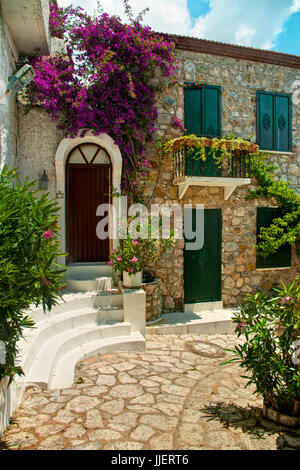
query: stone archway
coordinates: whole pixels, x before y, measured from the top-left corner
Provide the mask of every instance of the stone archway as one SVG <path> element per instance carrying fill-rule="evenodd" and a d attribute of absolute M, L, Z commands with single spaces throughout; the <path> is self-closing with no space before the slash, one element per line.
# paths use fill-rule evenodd
<path fill-rule="evenodd" d="M 114 140 L 107 134 L 102 134 L 95 136 L 92 131 L 88 131 L 84 137 L 64 138 L 58 146 L 55 156 L 56 184 L 56 197 L 60 207 L 59 222 L 61 230 L 60 249 L 64 254 L 66 251 L 66 226 L 65 222 L 66 214 L 66 164 L 67 158 L 73 148 L 84 143 L 94 143 L 104 148 L 108 153 L 111 161 L 112 169 L 112 187 L 115 192 L 120 192 L 122 165 L 122 160 L 121 153 L 118 146 L 114 144 Z M 117 218 L 119 214 L 119 198 L 112 196 L 112 202 Z M 61 264 L 66 265 L 66 257 L 60 257 L 58 261 Z M 118 239 L 113 239 L 113 247 L 118 246 Z"/>

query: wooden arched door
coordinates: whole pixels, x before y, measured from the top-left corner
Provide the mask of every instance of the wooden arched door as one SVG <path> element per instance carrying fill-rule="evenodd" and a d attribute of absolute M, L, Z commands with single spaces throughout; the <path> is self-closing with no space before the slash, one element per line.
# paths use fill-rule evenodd
<path fill-rule="evenodd" d="M 79 262 L 99 262 L 108 261 L 109 257 L 109 239 L 101 240 L 97 237 L 96 230 L 97 223 L 101 220 L 96 215 L 97 207 L 101 204 L 110 202 L 111 170 L 111 164 L 109 156 L 106 150 L 102 147 L 93 143 L 83 143 L 72 149 L 67 159 L 66 178 L 66 239 L 68 258 L 68 264 Z"/>

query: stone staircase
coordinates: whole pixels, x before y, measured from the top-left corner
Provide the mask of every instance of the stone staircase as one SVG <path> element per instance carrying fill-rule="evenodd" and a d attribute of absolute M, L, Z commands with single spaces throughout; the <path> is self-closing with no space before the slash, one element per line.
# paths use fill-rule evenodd
<path fill-rule="evenodd" d="M 19 394 L 27 384 L 37 384 L 45 389 L 66 388 L 72 385 L 74 377 L 74 369 L 77 362 L 83 358 L 96 353 L 108 353 L 117 351 L 140 350 L 145 350 L 145 338 L 140 332 L 135 330 L 129 322 L 124 320 L 123 297 L 121 292 L 117 289 L 112 287 L 112 272 L 109 266 L 100 263 L 91 265 L 82 264 L 71 266 L 67 274 L 66 284 L 68 289 L 59 303 L 48 312 L 44 313 L 42 309 L 38 308 L 31 311 L 30 315 L 35 322 L 35 328 L 24 330 L 24 337 L 19 341 L 20 359 L 20 364 L 24 371 L 26 377 L 18 379 Z"/>

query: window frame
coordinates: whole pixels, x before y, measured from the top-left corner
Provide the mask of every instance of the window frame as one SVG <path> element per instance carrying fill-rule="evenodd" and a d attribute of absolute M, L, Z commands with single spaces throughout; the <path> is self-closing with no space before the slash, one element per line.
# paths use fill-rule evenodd
<path fill-rule="evenodd" d="M 256 253 L 256 269 L 271 269 L 269 270 L 276 269 L 290 269 L 292 266 L 292 250 L 291 245 L 286 245 L 281 247 L 280 247 L 278 251 L 272 255 L 265 258 L 259 257 Z M 280 212 L 281 208 L 279 207 L 274 207 L 258 206 L 256 209 L 256 245 L 258 242 L 258 236 L 260 232 L 260 228 L 264 226 L 263 224 L 258 229 L 258 225 L 259 215 L 258 217 L 259 210 L 267 211 L 268 209 L 273 210 L 277 210 L 279 213 L 273 217 L 269 225 L 264 225 L 267 227 L 271 224 L 274 219 L 281 217 Z M 288 250 L 289 250 L 288 257 L 289 257 L 288 264 L 279 263 L 279 265 L 273 265 L 272 258 L 275 259 L 281 256 L 285 256 L 286 254 L 283 255 L 283 250 Z"/>
<path fill-rule="evenodd" d="M 287 152 L 292 152 L 293 143 L 292 140 L 292 95 L 287 93 L 270 92 L 263 90 L 256 90 L 256 122 L 257 144 L 260 146 L 261 150 L 271 151 L 270 152 L 274 151 L 282 153 Z M 281 97 L 288 98 L 288 149 L 281 150 L 276 147 L 276 142 L 277 130 L 275 126 L 275 96 Z M 272 106 L 273 128 L 273 143 L 272 148 L 264 148 L 261 146 L 260 111 L 260 99 L 261 93 L 272 97 Z"/>
<path fill-rule="evenodd" d="M 222 137 L 222 87 L 218 85 L 212 85 L 204 83 L 200 84 L 196 82 L 184 82 L 184 90 L 190 88 L 194 89 L 198 89 L 201 91 L 200 102 L 200 112 L 201 118 L 200 125 L 201 131 L 198 136 L 203 137 L 211 138 L 218 137 L 216 138 Z M 214 89 L 218 90 L 219 96 L 218 94 L 219 99 L 218 110 L 218 121 L 217 125 L 218 125 L 219 134 L 214 136 L 207 135 L 202 131 L 206 128 L 205 111 L 205 99 L 204 90 L 206 89 Z M 185 91 L 184 93 L 184 127 L 187 128 L 186 123 L 187 125 L 186 118 L 188 114 L 187 109 L 187 103 L 185 97 Z"/>

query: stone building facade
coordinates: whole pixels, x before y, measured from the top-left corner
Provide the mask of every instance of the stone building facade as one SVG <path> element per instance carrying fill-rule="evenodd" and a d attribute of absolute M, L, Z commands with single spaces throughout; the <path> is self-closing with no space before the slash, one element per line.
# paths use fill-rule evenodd
<path fill-rule="evenodd" d="M 184 82 L 193 82 L 221 86 L 221 114 L 223 135 L 231 134 L 237 137 L 250 138 L 256 143 L 256 90 L 292 95 L 294 84 L 300 77 L 300 58 L 268 51 L 262 51 L 236 46 L 230 46 L 194 39 L 180 38 L 178 43 L 180 66 L 177 77 L 178 85 L 169 87 L 157 94 L 158 111 L 157 128 L 157 136 L 161 138 L 173 138 L 181 134 L 172 124 L 173 115 L 184 122 Z M 256 269 L 256 233 L 257 207 L 276 207 L 276 201 L 258 200 L 247 200 L 246 196 L 255 185 L 254 179 L 249 186 L 239 186 L 226 201 L 224 197 L 224 188 L 217 186 L 189 186 L 183 198 L 179 199 L 177 186 L 173 184 L 173 161 L 166 159 L 162 161 L 154 145 L 149 143 L 146 150 L 146 157 L 152 164 L 151 180 L 146 189 L 146 194 L 151 197 L 150 203 L 171 205 L 178 202 L 182 207 L 186 204 L 204 204 L 206 209 L 220 209 L 222 213 L 222 289 L 220 301 L 226 306 L 238 305 L 247 292 L 251 292 L 260 287 L 268 288 L 275 282 L 291 280 L 299 273 L 295 247 L 292 248 L 291 266 L 277 269 Z M 65 195 L 60 182 L 58 172 L 59 165 L 66 164 L 66 151 L 63 162 L 56 161 L 58 150 L 65 139 L 45 111 L 35 109 L 25 116 L 20 106 L 19 119 L 19 138 L 17 164 L 23 175 L 37 179 L 45 168 L 49 178 L 49 190 L 51 195 L 61 198 L 61 207 L 65 207 Z M 185 301 L 184 272 L 184 240 L 178 240 L 175 247 L 163 256 L 156 265 L 149 266 L 156 278 L 160 278 L 164 307 L 164 311 L 183 311 Z M 285 181 L 289 180 L 295 190 L 300 191 L 300 105 L 292 103 L 292 152 L 270 152 L 269 160 L 278 165 L 277 177 Z M 106 139 L 99 136 L 99 144 L 105 146 Z M 158 84 L 164 79 L 155 78 Z M 90 141 L 88 136 L 83 140 Z M 66 235 L 62 231 L 62 239 Z"/>
<path fill-rule="evenodd" d="M 178 38 L 180 67 L 177 78 L 178 86 L 170 87 L 158 96 L 158 108 L 157 133 L 160 138 L 174 138 L 181 132 L 172 125 L 173 116 L 184 122 L 184 82 L 193 82 L 221 86 L 222 106 L 221 114 L 223 135 L 229 134 L 246 139 L 251 138 L 254 143 L 257 139 L 256 111 L 256 90 L 263 90 L 276 93 L 293 94 L 295 82 L 300 79 L 300 61 L 294 63 L 287 55 L 272 53 L 234 46 L 230 46 L 194 39 Z M 247 200 L 246 196 L 255 185 L 253 179 L 251 185 L 238 187 L 228 200 L 224 200 L 223 188 L 217 187 L 189 186 L 183 198 L 179 199 L 177 186 L 173 184 L 173 161 L 163 161 L 153 146 L 149 144 L 146 156 L 153 165 L 152 180 L 147 189 L 152 203 L 172 205 L 178 203 L 182 206 L 186 204 L 204 204 L 206 209 L 222 209 L 222 299 L 224 307 L 238 305 L 247 292 L 251 292 L 258 288 L 268 288 L 275 282 L 292 280 L 299 272 L 299 260 L 293 246 L 291 266 L 287 268 L 269 269 L 256 269 L 256 227 L 257 207 L 276 207 L 276 201 L 260 200 Z M 173 250 L 163 256 L 159 263 L 151 267 L 157 277 L 162 278 L 162 285 L 165 311 L 183 310 L 185 292 L 184 283 L 184 242 L 178 240 Z M 278 165 L 277 178 L 288 182 L 300 193 L 300 104 L 292 103 L 292 152 L 269 152 L 269 161 Z M 207 49 L 212 53 L 204 53 Z"/>

